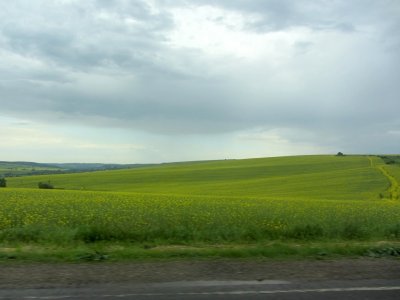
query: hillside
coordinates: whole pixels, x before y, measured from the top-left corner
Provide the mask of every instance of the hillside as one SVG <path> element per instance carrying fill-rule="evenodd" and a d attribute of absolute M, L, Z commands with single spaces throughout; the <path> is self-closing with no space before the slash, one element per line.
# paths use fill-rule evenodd
<path fill-rule="evenodd" d="M 0 161 L 0 177 L 13 177 L 17 176 L 38 175 L 59 174 L 68 173 L 83 172 L 87 172 L 103 170 L 113 170 L 131 168 L 135 168 L 151 166 L 153 164 L 112 164 L 90 163 L 46 163 L 26 162 L 18 161 L 16 162 Z"/>
<path fill-rule="evenodd" d="M 108 259 L 126 259 L 174 257 L 293 257 L 299 254 L 307 257 L 311 254 L 316 257 L 331 257 L 335 255 L 398 255 L 400 231 L 399 217 L 400 211 L 399 191 L 400 167 L 396 162 L 388 164 L 376 156 L 327 156 L 302 156 L 164 164 L 142 168 L 93 172 L 7 178 L 8 188 L 0 188 L 0 240 L 9 250 L 11 245 L 17 245 L 12 252 L 0 249 L 0 259 L 64 259 L 68 261 Z M 37 189 L 38 181 L 50 181 L 57 189 L 51 190 Z"/>
<path fill-rule="evenodd" d="M 39 181 L 50 181 L 56 188 L 76 190 L 109 191 L 116 191 L 157 194 L 192 195 L 258 197 L 281 199 L 317 199 L 340 200 L 373 200 L 388 196 L 390 182 L 380 168 L 384 163 L 380 158 L 364 156 L 346 156 L 342 157 L 323 155 L 325 156 L 302 156 L 232 160 L 180 163 L 159 165 L 145 168 L 56 175 L 51 175 L 10 178 L 7 184 L 12 187 L 36 188 Z"/>
<path fill-rule="evenodd" d="M 44 164 L 32 162 L 14 162 L 0 161 L 0 177 L 11 177 L 15 176 L 34 175 L 65 172 L 65 169 L 60 166 L 57 166 L 49 164 Z"/>

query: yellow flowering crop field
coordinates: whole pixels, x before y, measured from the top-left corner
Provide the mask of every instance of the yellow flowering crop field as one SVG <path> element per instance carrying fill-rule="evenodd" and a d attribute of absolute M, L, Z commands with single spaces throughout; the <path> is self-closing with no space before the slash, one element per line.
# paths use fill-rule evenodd
<path fill-rule="evenodd" d="M 396 164 L 388 166 L 377 156 L 301 156 L 295 157 L 270 158 L 169 164 L 139 169 L 56 175 L 32 176 L 7 178 L 7 188 L 0 189 L 0 242 L 69 243 L 76 241 L 84 243 L 118 241 L 132 243 L 184 244 L 197 243 L 243 243 L 263 241 L 312 240 L 398 240 L 400 236 L 400 208 L 399 193 L 400 167 Z M 37 189 L 38 181 L 49 181 L 57 188 L 53 190 Z"/>
<path fill-rule="evenodd" d="M 239 242 L 284 239 L 329 239 L 396 238 L 400 236 L 400 202 L 385 200 L 352 201 L 298 200 L 234 197 L 151 195 L 128 193 L 17 189 L 3 189 L 0 195 L 1 202 L 0 219 L 0 238 L 4 241 L 47 242 L 61 242 L 82 241 L 86 242 L 105 241 L 118 241 L 139 242 L 157 241 L 161 243 L 185 243 L 193 241 L 204 242 Z"/>

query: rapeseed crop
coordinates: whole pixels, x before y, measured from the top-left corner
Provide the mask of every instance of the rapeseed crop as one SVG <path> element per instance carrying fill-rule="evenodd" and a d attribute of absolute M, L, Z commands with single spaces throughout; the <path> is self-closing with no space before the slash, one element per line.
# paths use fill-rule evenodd
<path fill-rule="evenodd" d="M 172 243 L 209 242 L 240 242 L 285 239 L 348 239 L 371 238 L 397 238 L 400 234 L 399 227 L 400 203 L 393 201 L 330 201 L 280 200 L 256 198 L 224 197 L 153 195 L 122 193 L 64 191 L 47 191 L 23 189 L 8 189 L 1 192 L 0 197 L 2 208 L 0 212 L 0 239 L 4 241 L 13 241 L 38 242 L 42 241 L 69 242 L 76 240 L 85 242 L 106 241 L 153 242 Z"/>
<path fill-rule="evenodd" d="M 167 244 L 200 242 L 209 243 L 237 243 L 275 240 L 396 239 L 400 237 L 400 201 L 396 198 L 400 176 L 399 166 L 386 166 L 379 157 L 355 156 L 336 157 L 332 156 L 300 156 L 294 157 L 222 161 L 165 165 L 140 169 L 59 175 L 10 178 L 8 188 L 0 190 L 0 241 L 50 242 L 67 243 L 74 241 L 92 242 L 103 241 L 123 241 L 135 243 L 149 242 Z M 34 190 L 38 181 L 49 181 L 61 190 Z"/>

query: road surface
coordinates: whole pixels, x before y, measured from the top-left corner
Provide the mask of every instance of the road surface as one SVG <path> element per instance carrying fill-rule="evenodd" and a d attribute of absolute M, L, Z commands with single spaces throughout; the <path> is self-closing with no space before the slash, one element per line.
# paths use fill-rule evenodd
<path fill-rule="evenodd" d="M 189 261 L 129 263 L 57 264 L 0 264 L 0 299 L 119 299 L 194 299 L 325 299 L 400 299 L 400 260 L 388 259 L 358 259 L 354 260 L 286 262 L 252 261 Z"/>

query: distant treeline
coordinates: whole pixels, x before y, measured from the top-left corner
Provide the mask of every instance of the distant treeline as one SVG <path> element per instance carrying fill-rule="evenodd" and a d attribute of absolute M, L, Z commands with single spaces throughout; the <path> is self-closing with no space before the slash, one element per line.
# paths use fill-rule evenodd
<path fill-rule="evenodd" d="M 48 170 L 28 171 L 24 171 L 18 170 L 13 172 L 12 170 L 8 172 L 2 172 L 1 171 L 0 176 L 5 177 L 13 177 L 24 176 L 37 175 L 41 175 L 60 174 L 69 173 L 69 172 L 61 170 L 56 170 L 52 171 Z"/>
<path fill-rule="evenodd" d="M 400 165 L 400 155 L 383 155 L 379 156 L 386 164 L 396 164 Z"/>
<path fill-rule="evenodd" d="M 42 175 L 62 174 L 73 173 L 90 172 L 106 170 L 113 170 L 135 168 L 145 167 L 152 166 L 152 164 L 107 164 L 77 163 L 55 164 L 44 164 L 25 162 L 6 162 L 0 161 L 0 177 L 17 177 L 21 176 Z"/>

